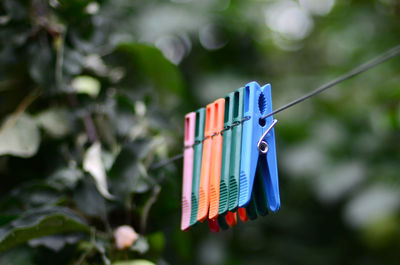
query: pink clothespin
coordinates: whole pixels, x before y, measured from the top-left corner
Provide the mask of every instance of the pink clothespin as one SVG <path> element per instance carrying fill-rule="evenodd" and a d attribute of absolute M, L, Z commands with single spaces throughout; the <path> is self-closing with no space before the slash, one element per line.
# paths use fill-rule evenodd
<path fill-rule="evenodd" d="M 182 211 L 181 226 L 181 230 L 187 230 L 190 228 L 191 206 L 192 179 L 193 173 L 193 162 L 194 152 L 193 148 L 195 136 L 195 127 L 196 113 L 192 112 L 185 115 L 185 127 L 184 144 L 185 148 L 184 152 L 183 171 L 182 199 Z"/>

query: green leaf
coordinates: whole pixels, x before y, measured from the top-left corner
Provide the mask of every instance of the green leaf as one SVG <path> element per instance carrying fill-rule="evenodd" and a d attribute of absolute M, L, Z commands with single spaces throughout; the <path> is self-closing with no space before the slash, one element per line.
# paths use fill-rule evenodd
<path fill-rule="evenodd" d="M 92 97 L 97 97 L 100 91 L 100 82 L 96 79 L 90 76 L 78 76 L 72 80 L 72 84 L 71 85 L 72 87 L 77 93 L 86 94 Z"/>
<path fill-rule="evenodd" d="M 31 265 L 35 264 L 33 260 L 34 260 L 34 250 L 30 248 L 25 246 L 20 246 L 22 247 L 15 248 L 0 254 L 0 264 L 5 265 Z"/>
<path fill-rule="evenodd" d="M 28 211 L 23 214 L 17 219 L 0 229 L 0 252 L 4 251 L 35 238 L 56 234 L 68 232 L 74 232 L 79 231 L 86 232 L 89 228 L 83 219 L 67 208 L 57 207 L 45 207 Z"/>
<path fill-rule="evenodd" d="M 133 192 L 138 193 L 142 193 L 148 191 L 150 187 L 150 180 L 143 173 L 143 165 L 141 164 L 141 160 L 148 155 L 151 141 L 147 140 L 136 140 L 124 146 L 123 147 L 111 169 L 110 174 L 110 184 L 112 192 L 122 199 L 123 199 Z"/>
<path fill-rule="evenodd" d="M 40 43 L 42 44 L 36 43 L 32 44 L 29 49 L 29 65 L 29 72 L 32 79 L 38 84 L 43 87 L 46 91 L 50 91 L 54 87 L 55 83 L 55 74 L 54 55 L 50 46 L 47 42 Z"/>
<path fill-rule="evenodd" d="M 24 113 L 19 115 L 12 115 L 5 121 L 0 129 L 0 155 L 8 154 L 21 157 L 30 157 L 37 153 L 40 141 L 40 133 L 36 123 L 34 119 L 29 115 Z"/>
<path fill-rule="evenodd" d="M 156 87 L 166 91 L 175 93 L 179 95 L 183 95 L 184 83 L 180 72 L 176 66 L 174 65 L 164 57 L 160 50 L 154 47 L 144 44 L 130 43 L 120 44 L 117 50 L 127 55 L 128 57 L 141 73 L 151 79 Z"/>
<path fill-rule="evenodd" d="M 140 236 L 130 248 L 130 250 L 136 251 L 137 252 L 141 254 L 142 254 L 146 253 L 149 249 L 149 244 L 147 240 L 144 236 Z"/>
<path fill-rule="evenodd" d="M 26 6 L 21 3 L 19 2 L 21 1 L 9 0 L 4 0 L 4 4 L 3 5 L 8 14 L 11 15 L 12 19 L 19 20 L 21 20 L 25 18 L 27 14 L 27 10 Z"/>
<path fill-rule="evenodd" d="M 48 179 L 48 183 L 57 187 L 62 188 L 66 187 L 71 189 L 75 188 L 75 187 L 78 182 L 78 181 L 82 179 L 84 175 L 82 171 L 74 166 L 63 168 L 57 170 L 53 173 L 52 173 Z"/>
<path fill-rule="evenodd" d="M 14 204 L 18 205 L 18 209 L 30 209 L 45 206 L 55 205 L 61 201 L 65 195 L 59 191 L 56 187 L 49 185 L 40 181 L 34 181 L 30 182 L 26 182 L 15 188 L 10 193 L 6 198 L 10 199 Z M 4 204 L 2 204 L 3 210 L 7 207 L 7 201 L 4 201 Z M 9 208 L 8 211 L 15 212 L 15 207 L 14 211 Z M 13 204 L 8 206 L 13 206 Z"/>
<path fill-rule="evenodd" d="M 60 138 L 68 134 L 70 130 L 71 125 L 69 124 L 68 115 L 67 111 L 62 109 L 47 109 L 39 114 L 36 118 L 36 119 L 38 123 L 47 133 L 53 137 L 58 138 Z"/>
<path fill-rule="evenodd" d="M 111 199 L 114 197 L 108 192 L 107 178 L 104 164 L 102 160 L 102 152 L 100 143 L 96 142 L 91 146 L 89 148 L 85 154 L 83 162 L 83 166 L 84 170 L 91 174 L 95 180 L 96 186 L 98 190 L 105 198 Z"/>
<path fill-rule="evenodd" d="M 156 264 L 152 262 L 147 260 L 134 260 L 130 261 L 118 261 L 111 264 L 113 265 L 154 265 Z"/>
<path fill-rule="evenodd" d="M 77 186 L 74 190 L 74 200 L 79 210 L 89 216 L 104 216 L 106 211 L 104 197 L 102 197 L 98 190 L 95 186 L 93 182 L 88 179 L 83 179 Z"/>
<path fill-rule="evenodd" d="M 66 244 L 75 244 L 83 239 L 83 238 L 82 234 L 78 233 L 71 233 L 73 234 L 52 235 L 33 239 L 28 242 L 30 247 L 37 247 L 42 246 L 57 252 L 64 248 Z"/>
<path fill-rule="evenodd" d="M 161 253 L 163 250 L 165 246 L 165 237 L 164 233 L 160 232 L 156 232 L 147 236 L 150 246 L 151 244 L 152 250 L 155 250 Z"/>

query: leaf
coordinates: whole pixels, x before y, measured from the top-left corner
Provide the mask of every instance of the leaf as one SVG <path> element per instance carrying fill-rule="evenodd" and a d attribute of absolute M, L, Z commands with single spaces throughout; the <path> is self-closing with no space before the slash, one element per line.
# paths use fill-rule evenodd
<path fill-rule="evenodd" d="M 96 182 L 96 186 L 99 191 L 104 197 L 109 199 L 113 199 L 113 196 L 109 193 L 108 188 L 104 163 L 102 162 L 101 146 L 99 142 L 96 142 L 88 149 L 84 157 L 83 162 L 83 166 L 84 170 L 91 174 Z"/>
<path fill-rule="evenodd" d="M 75 188 L 76 185 L 78 181 L 82 179 L 84 175 L 83 172 L 79 169 L 73 166 L 70 166 L 72 167 L 57 169 L 59 170 L 55 171 L 49 178 L 47 182 L 58 187 L 63 188 L 61 187 L 66 187 L 71 189 Z"/>
<path fill-rule="evenodd" d="M 30 75 L 35 82 L 46 89 L 49 92 L 53 86 L 54 87 L 55 70 L 54 61 L 52 50 L 48 43 L 45 42 L 40 44 L 36 43 L 32 44 L 29 48 L 29 71 Z"/>
<path fill-rule="evenodd" d="M 63 66 L 64 70 L 67 74 L 74 75 L 75 75 L 79 74 L 82 70 L 83 63 L 84 59 L 84 55 L 77 51 L 66 47 L 64 53 L 64 62 Z"/>
<path fill-rule="evenodd" d="M 72 234 L 64 235 L 51 235 L 33 239 L 28 242 L 30 247 L 34 247 L 43 246 L 57 252 L 61 250 L 67 244 L 74 244 L 82 240 L 82 234 L 78 234 L 74 233 Z"/>
<path fill-rule="evenodd" d="M 3 5 L 8 14 L 11 15 L 12 19 L 19 20 L 21 20 L 25 18 L 27 13 L 27 9 L 25 4 L 24 6 L 20 1 L 8 0 L 4 0 L 4 4 Z"/>
<path fill-rule="evenodd" d="M 38 123 L 47 133 L 56 138 L 60 138 L 68 134 L 70 130 L 70 126 L 68 118 L 68 114 L 66 110 L 60 109 L 47 109 L 39 114 L 36 118 L 36 119 Z"/>
<path fill-rule="evenodd" d="M 0 129 L 0 155 L 8 154 L 21 157 L 30 157 L 37 153 L 40 141 L 40 133 L 36 123 L 34 119 L 29 115 L 24 113 L 19 115 L 13 115 L 7 118 Z"/>
<path fill-rule="evenodd" d="M 42 182 L 38 181 L 27 182 L 23 184 L 12 190 L 10 198 L 15 202 L 19 203 L 19 209 L 27 209 L 40 207 L 44 206 L 55 205 L 60 202 L 65 194 L 60 193 L 58 189 L 52 186 Z"/>
<path fill-rule="evenodd" d="M 35 264 L 33 260 L 34 260 L 34 250 L 26 246 L 20 246 L 22 247 L 15 248 L 3 253 L 1 253 L 0 258 L 0 264 L 5 265 L 31 265 Z"/>
<path fill-rule="evenodd" d="M 132 250 L 137 252 L 141 254 L 143 254 L 147 252 L 149 248 L 149 244 L 146 238 L 142 236 L 140 236 L 130 248 Z"/>
<path fill-rule="evenodd" d="M 85 221 L 73 212 L 67 208 L 57 207 L 45 207 L 28 211 L 23 214 L 17 219 L 0 229 L 0 252 L 4 251 L 35 238 L 50 235 L 68 232 L 75 232 L 79 231 L 87 233 L 88 227 Z"/>
<path fill-rule="evenodd" d="M 110 182 L 113 194 L 118 194 L 119 198 L 123 199 L 133 192 L 140 193 L 148 191 L 150 187 L 150 180 L 143 173 L 143 166 L 140 161 L 149 153 L 149 150 L 151 141 L 147 140 L 136 140 L 124 146 L 118 156 L 110 172 Z"/>
<path fill-rule="evenodd" d="M 89 216 L 96 216 L 101 217 L 105 215 L 105 204 L 104 197 L 102 197 L 95 185 L 87 179 L 83 179 L 83 180 L 74 190 L 74 200 L 79 210 Z"/>
<path fill-rule="evenodd" d="M 149 243 L 152 247 L 152 249 L 161 253 L 163 250 L 165 246 L 165 236 L 163 232 L 157 232 L 147 236 Z"/>
<path fill-rule="evenodd" d="M 145 44 L 129 43 L 118 45 L 117 50 L 127 55 L 133 64 L 137 66 L 138 70 L 144 75 L 151 79 L 156 87 L 168 92 L 172 92 L 183 96 L 184 86 L 181 74 L 177 67 L 164 57 L 160 50 L 154 47 Z"/>
<path fill-rule="evenodd" d="M 96 79 L 90 76 L 78 76 L 72 80 L 71 87 L 72 85 L 73 90 L 77 92 L 77 93 L 86 94 L 92 97 L 97 97 L 100 91 L 100 82 Z"/>
<path fill-rule="evenodd" d="M 156 264 L 152 262 L 147 260 L 134 260 L 130 261 L 118 261 L 111 264 L 113 265 L 154 265 Z"/>

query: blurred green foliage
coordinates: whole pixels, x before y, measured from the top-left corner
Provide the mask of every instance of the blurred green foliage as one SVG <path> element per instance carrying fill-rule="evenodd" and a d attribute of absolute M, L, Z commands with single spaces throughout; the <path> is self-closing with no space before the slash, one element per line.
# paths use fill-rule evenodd
<path fill-rule="evenodd" d="M 181 171 L 181 161 L 153 171 L 150 167 L 154 163 L 181 152 L 184 114 L 221 97 L 252 80 L 271 84 L 275 108 L 291 100 L 399 43 L 400 39 L 400 4 L 394 0 L 292 0 L 277 1 L 195 0 L 98 0 L 2 0 L 0 4 L 0 119 L 0 264 L 116 264 L 137 265 L 154 264 L 398 264 L 400 240 L 400 60 L 394 59 L 315 98 L 276 115 L 280 121 L 276 129 L 281 188 L 282 208 L 278 214 L 242 224 L 226 232 L 212 235 L 204 224 L 187 232 L 179 232 Z M 118 250 L 114 244 L 113 230 L 125 224 L 132 226 L 140 237 L 128 250 Z"/>

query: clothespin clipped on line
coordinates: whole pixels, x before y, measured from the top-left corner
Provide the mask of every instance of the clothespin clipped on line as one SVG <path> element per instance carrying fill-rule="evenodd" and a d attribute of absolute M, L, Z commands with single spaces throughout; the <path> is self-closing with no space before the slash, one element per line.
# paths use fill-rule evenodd
<path fill-rule="evenodd" d="M 246 208 L 247 214 L 251 213 L 254 217 L 254 205 L 258 215 L 266 215 L 268 211 L 275 212 L 279 210 L 280 206 L 280 200 L 275 142 L 275 135 L 273 126 L 277 123 L 273 119 L 272 115 L 264 119 L 263 116 L 272 111 L 271 85 L 267 84 L 261 88 L 256 82 L 251 82 L 245 86 L 244 115 L 251 118 L 243 124 L 242 147 L 240 178 L 239 207 Z"/>
<path fill-rule="evenodd" d="M 235 211 L 229 211 L 229 202 L 234 203 L 236 197 L 237 202 L 238 194 L 238 187 L 239 171 L 240 167 L 239 163 L 235 163 L 235 152 L 236 150 L 239 156 L 237 161 L 240 161 L 241 133 L 239 136 L 236 130 L 234 135 L 233 129 L 233 124 L 234 114 L 239 115 L 239 91 L 228 94 L 225 98 L 224 127 L 221 133 L 223 137 L 223 148 L 221 166 L 220 191 L 220 195 L 218 217 L 218 224 L 223 229 L 227 229 L 237 224 L 237 216 Z M 235 172 L 235 165 L 237 165 L 237 177 L 236 180 L 234 174 Z M 234 136 L 238 136 L 236 140 Z M 233 200 L 229 200 L 231 196 Z"/>
<path fill-rule="evenodd" d="M 211 144 L 212 126 L 214 122 L 214 112 L 215 108 L 213 103 L 206 106 L 206 114 L 204 134 L 203 147 L 201 169 L 200 177 L 199 194 L 199 201 L 197 217 L 197 221 L 202 222 L 206 219 L 208 215 L 209 201 L 209 182 L 211 170 L 211 156 L 212 146 Z"/>
<path fill-rule="evenodd" d="M 194 153 L 193 147 L 195 140 L 195 133 L 196 113 L 192 112 L 185 116 L 185 122 L 184 145 L 185 145 L 184 154 L 183 180 L 182 191 L 182 211 L 181 226 L 181 230 L 186 230 L 190 228 L 191 208 L 191 199 L 193 171 Z"/>
<path fill-rule="evenodd" d="M 194 154 L 192 183 L 191 202 L 192 207 L 191 210 L 190 227 L 194 226 L 197 222 L 197 217 L 199 201 L 199 196 L 200 176 L 202 163 L 203 141 L 204 136 L 205 116 L 205 108 L 201 108 L 196 111 L 196 122 L 195 135 Z"/>
<path fill-rule="evenodd" d="M 185 148 L 193 151 L 184 152 L 185 159 L 184 168 L 182 202 L 182 230 L 187 230 L 187 213 L 190 212 L 190 218 L 189 227 L 194 226 L 198 221 L 203 222 L 209 216 L 215 219 L 209 219 L 208 223 L 211 231 L 219 231 L 220 227 L 224 229 L 235 224 L 237 219 L 233 213 L 237 212 L 242 222 L 280 210 L 280 198 L 277 168 L 274 126 L 277 121 L 273 119 L 272 115 L 287 109 L 315 96 L 338 84 L 367 71 L 400 54 L 400 44 L 374 58 L 310 92 L 272 111 L 271 88 L 269 84 L 261 87 L 255 82 L 248 83 L 244 89 L 244 94 L 240 88 L 234 93 L 233 124 L 229 125 L 231 118 L 231 95 L 227 96 L 229 102 L 224 115 L 229 115 L 224 122 L 224 127 L 221 131 L 212 132 L 212 127 L 214 123 L 214 103 L 207 106 L 205 116 L 203 108 L 196 112 L 196 130 L 195 143 L 190 145 L 185 133 Z M 212 148 L 212 136 L 223 135 L 227 130 L 232 130 L 231 136 L 222 137 L 223 146 L 221 159 L 219 154 L 213 154 L 221 148 Z M 157 164 L 151 168 L 158 168 L 183 156 L 179 155 Z M 212 173 L 213 197 L 210 209 L 209 188 L 211 174 Z M 227 160 L 228 155 L 232 159 L 229 163 L 230 169 L 228 184 L 226 182 Z M 219 181 L 216 171 L 220 166 L 222 170 Z M 237 202 L 236 184 L 239 184 L 239 201 Z M 216 215 L 216 202 L 219 195 L 218 215 Z M 231 150 L 225 150 L 231 137 Z M 228 196 L 228 212 L 226 208 L 226 192 Z M 188 190 L 191 190 L 191 201 L 188 200 Z M 237 169 L 240 173 L 239 182 L 237 182 Z M 212 157 L 217 159 L 212 166 L 211 161 Z M 192 179 L 188 177 L 192 166 Z M 245 97 L 242 104 L 241 101 L 243 93 Z M 219 147 L 221 141 L 220 138 L 217 142 Z M 239 102 L 236 95 L 239 95 Z M 239 106 L 237 110 L 235 106 Z"/>
<path fill-rule="evenodd" d="M 215 232 L 227 229 L 237 224 L 237 213 L 242 222 L 266 215 L 269 211 L 276 212 L 280 207 L 280 201 L 276 160 L 275 137 L 273 127 L 277 122 L 271 116 L 264 118 L 262 117 L 272 109 L 272 104 L 270 84 L 261 88 L 256 82 L 252 82 L 243 87 L 229 94 L 224 98 L 218 99 L 206 107 L 186 115 L 185 129 L 188 124 L 195 124 L 194 128 L 185 131 L 184 171 L 182 201 L 182 230 L 186 230 L 200 222 L 207 220 L 210 231 Z M 190 197 L 190 203 L 186 203 Z M 186 133 L 191 136 L 187 138 Z"/>

